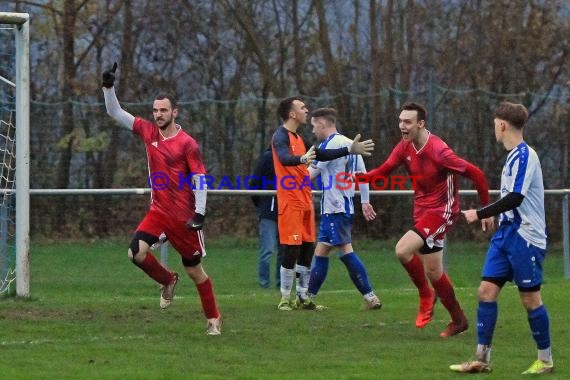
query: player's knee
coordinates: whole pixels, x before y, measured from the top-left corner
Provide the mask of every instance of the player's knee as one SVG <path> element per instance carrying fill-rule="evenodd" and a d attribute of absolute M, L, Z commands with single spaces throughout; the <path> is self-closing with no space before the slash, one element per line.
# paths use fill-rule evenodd
<path fill-rule="evenodd" d="M 132 240 L 128 250 L 128 256 L 131 261 L 136 264 L 141 262 L 145 259 L 147 250 L 143 249 L 141 249 L 141 245 L 139 240 L 135 238 L 135 239 Z"/>
<path fill-rule="evenodd" d="M 139 253 L 140 249 L 139 239 L 132 239 L 132 240 L 129 246 L 128 252 L 128 256 L 131 261 L 133 261 L 135 260 L 135 256 Z"/>
<path fill-rule="evenodd" d="M 297 261 L 298 256 L 298 252 L 291 250 L 288 249 L 285 253 L 283 258 L 282 261 L 282 266 L 287 269 L 292 269 L 294 268 Z"/>
<path fill-rule="evenodd" d="M 300 255 L 299 256 L 297 262 L 301 265 L 306 267 L 310 267 L 314 253 L 315 249 L 315 247 L 314 243 L 304 242 L 301 247 Z"/>
<path fill-rule="evenodd" d="M 494 301 L 494 297 L 492 296 L 492 292 L 490 292 L 488 288 L 481 286 L 480 285 L 477 292 L 478 300 L 484 302 L 492 302 Z"/>
<path fill-rule="evenodd" d="M 408 261 L 412 256 L 412 254 L 410 254 L 408 249 L 406 248 L 404 244 L 398 243 L 395 248 L 395 252 L 396 256 L 400 262 L 404 263 Z"/>
<path fill-rule="evenodd" d="M 127 254 L 128 252 L 128 257 L 132 262 L 134 259 L 134 255 L 132 250 L 130 249 L 132 248 L 129 248 Z"/>
<path fill-rule="evenodd" d="M 147 252 L 152 245 L 159 241 L 159 237 L 137 230 L 129 246 L 128 252 L 128 256 L 130 260 L 136 263 L 141 261 L 145 259 Z"/>
<path fill-rule="evenodd" d="M 199 260 L 197 263 L 194 261 L 191 263 L 194 265 L 186 265 L 183 260 L 184 268 L 185 266 L 185 271 L 195 284 L 199 284 L 205 281 L 208 277 L 201 264 Z"/>
<path fill-rule="evenodd" d="M 496 301 L 498 295 L 501 289 L 504 285 L 506 281 L 505 279 L 494 278 L 490 278 L 484 277 L 478 288 L 477 295 L 479 300 L 485 302 L 492 302 Z"/>
<path fill-rule="evenodd" d="M 428 265 L 424 267 L 425 273 L 432 283 L 438 281 L 442 276 L 443 272 L 443 268 L 436 265 Z"/>

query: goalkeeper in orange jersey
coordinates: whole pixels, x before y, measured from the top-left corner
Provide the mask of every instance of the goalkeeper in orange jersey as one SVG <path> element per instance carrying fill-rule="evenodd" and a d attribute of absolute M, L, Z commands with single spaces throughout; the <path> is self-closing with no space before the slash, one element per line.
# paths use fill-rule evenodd
<path fill-rule="evenodd" d="M 307 123 L 308 109 L 303 99 L 299 97 L 290 97 L 282 100 L 278 107 L 278 114 L 284 123 L 275 132 L 272 138 L 272 148 L 276 179 L 276 191 L 278 202 L 278 224 L 279 238 L 283 251 L 282 265 L 280 269 L 280 280 L 281 299 L 277 307 L 279 311 L 289 311 L 298 307 L 314 310 L 317 306 L 309 298 L 307 294 L 310 272 L 310 267 L 315 247 L 316 236 L 314 207 L 312 201 L 312 190 L 310 174 L 307 167 L 315 158 L 320 161 L 328 161 L 351 154 L 359 154 L 369 156 L 375 144 L 370 140 L 359 142 L 360 135 L 356 136 L 350 146 L 337 149 L 317 149 L 313 146 L 309 147 L 297 132 L 298 128 Z M 297 293 L 295 301 L 290 299 L 293 281 L 297 277 L 296 289 Z"/>

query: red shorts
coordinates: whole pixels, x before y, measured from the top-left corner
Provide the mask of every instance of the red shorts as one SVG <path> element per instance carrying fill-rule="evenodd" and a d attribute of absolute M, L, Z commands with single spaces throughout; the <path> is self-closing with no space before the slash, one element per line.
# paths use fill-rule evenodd
<path fill-rule="evenodd" d="M 185 259 L 190 260 L 202 257 L 206 255 L 203 232 L 201 230 L 197 231 L 188 229 L 184 222 L 173 219 L 156 210 L 150 210 L 145 216 L 137 228 L 137 231 L 141 231 L 157 237 L 164 233 L 173 247 Z"/>
<path fill-rule="evenodd" d="M 315 218 L 314 209 L 312 205 L 308 208 L 296 208 L 286 204 L 282 208 L 280 203 L 279 207 L 278 220 L 278 225 L 279 239 L 281 244 L 290 245 L 300 245 L 304 242 L 309 242 L 313 243 L 316 241 Z"/>
<path fill-rule="evenodd" d="M 420 213 L 416 210 L 414 220 L 414 230 L 422 237 L 429 248 L 443 248 L 446 233 L 450 231 L 457 218 L 458 213 L 449 213 L 428 211 L 424 209 Z"/>

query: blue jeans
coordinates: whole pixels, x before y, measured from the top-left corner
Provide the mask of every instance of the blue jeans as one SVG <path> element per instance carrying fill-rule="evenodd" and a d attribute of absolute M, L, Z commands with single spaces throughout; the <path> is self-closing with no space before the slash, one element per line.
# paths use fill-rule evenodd
<path fill-rule="evenodd" d="M 279 249 L 277 222 L 271 219 L 259 218 L 259 241 L 260 245 L 258 261 L 258 278 L 260 286 L 266 288 L 270 287 L 270 265 L 271 257 L 273 252 L 277 252 L 276 261 L 276 268 L 275 272 L 276 284 L 278 287 L 280 284 L 280 279 L 281 253 Z"/>

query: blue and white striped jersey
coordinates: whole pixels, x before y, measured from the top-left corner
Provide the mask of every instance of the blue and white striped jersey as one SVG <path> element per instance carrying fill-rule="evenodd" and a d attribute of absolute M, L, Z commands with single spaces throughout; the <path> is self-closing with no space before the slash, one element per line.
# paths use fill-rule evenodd
<path fill-rule="evenodd" d="M 350 214 L 354 214 L 354 204 L 353 200 L 355 192 L 355 184 L 350 182 L 349 176 L 356 172 L 366 173 L 366 169 L 361 155 L 351 155 L 353 154 L 330 161 L 317 161 L 316 166 L 320 174 L 318 181 L 319 188 L 323 189 L 321 199 L 321 214 L 343 213 Z M 352 140 L 341 134 L 334 133 L 319 145 L 319 149 L 333 149 L 345 147 L 350 147 Z M 359 186 L 361 193 L 361 200 L 364 204 L 369 202 L 368 184 L 360 184 Z"/>
<path fill-rule="evenodd" d="M 546 250 L 546 232 L 544 202 L 544 189 L 541 165 L 536 152 L 523 141 L 508 154 L 502 173 L 501 180 L 501 198 L 512 192 L 523 194 L 524 199 L 519 207 L 503 213 L 499 216 L 499 222 L 502 223 L 508 221 L 518 226 L 518 232 L 527 242 Z"/>

